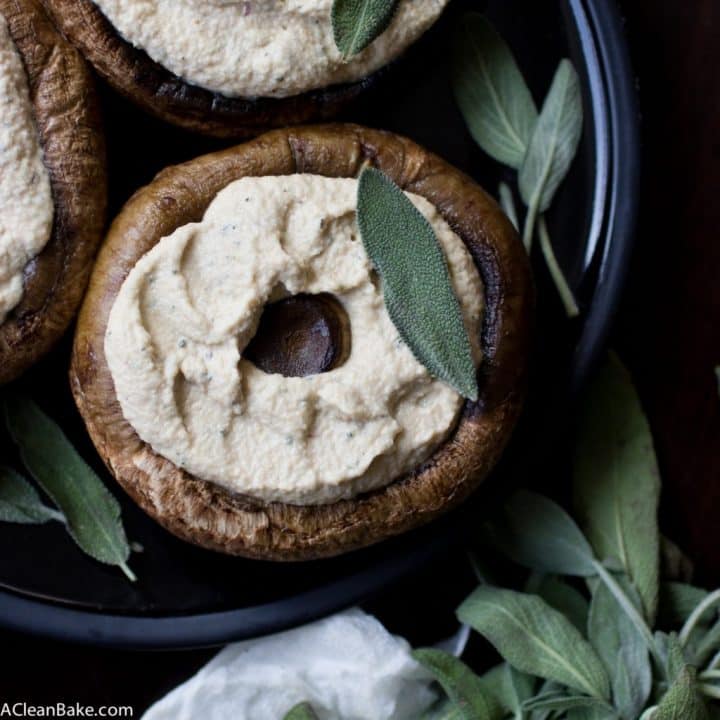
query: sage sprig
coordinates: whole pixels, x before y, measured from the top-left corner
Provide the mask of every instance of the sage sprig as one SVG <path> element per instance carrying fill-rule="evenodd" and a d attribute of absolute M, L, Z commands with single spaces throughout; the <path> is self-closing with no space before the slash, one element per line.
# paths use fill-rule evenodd
<path fill-rule="evenodd" d="M 334 0 L 331 15 L 334 40 L 337 48 L 346 60 L 362 51 L 378 37 L 388 27 L 396 11 L 398 0 Z"/>
<path fill-rule="evenodd" d="M 551 720 L 699 720 L 720 715 L 711 702 L 720 699 L 720 590 L 709 593 L 690 584 L 660 579 L 659 558 L 660 535 L 657 523 L 658 470 L 647 423 L 627 372 L 613 355 L 600 371 L 587 396 L 587 407 L 580 425 L 574 477 L 576 506 L 581 510 L 582 528 L 560 504 L 526 491 L 517 492 L 493 520 L 485 536 L 497 550 L 532 571 L 522 592 L 490 585 L 481 577 L 481 584 L 457 609 L 458 620 L 469 624 L 495 646 L 504 662 L 473 680 L 463 675 L 463 687 L 480 688 L 491 711 L 474 716 L 483 720 Z M 524 689 L 520 703 L 502 680 L 510 672 L 517 673 Z M 454 679 L 448 674 L 442 679 L 452 708 L 459 687 L 447 687 Z"/>
<path fill-rule="evenodd" d="M 56 423 L 43 413 L 33 401 L 13 394 L 5 398 L 4 411 L 7 428 L 19 451 L 23 463 L 37 483 L 59 509 L 55 510 L 44 505 L 34 489 L 15 473 L 5 471 L 0 477 L 0 514 L 4 504 L 8 518 L 12 512 L 32 517 L 61 520 L 76 543 L 84 552 L 100 562 L 119 567 L 131 581 L 137 579 L 128 566 L 130 550 L 120 516 L 120 506 L 97 476 L 78 454 Z"/>
<path fill-rule="evenodd" d="M 382 281 L 384 300 L 390 316 L 401 337 L 419 361 L 436 377 L 456 388 L 466 398 L 477 399 L 478 388 L 471 348 L 458 300 L 454 292 L 445 256 L 430 224 L 397 185 L 379 170 L 368 166 L 361 173 L 358 186 L 357 217 L 363 244 Z"/>
<path fill-rule="evenodd" d="M 530 253 L 534 237 L 538 235 L 541 252 L 568 315 L 573 317 L 579 314 L 578 304 L 555 255 L 544 214 L 549 208 L 576 155 L 583 124 L 583 113 L 579 80 L 570 60 L 564 59 L 560 62 L 549 91 L 538 114 L 534 101 L 511 50 L 486 18 L 478 13 L 467 13 L 461 20 L 455 39 L 453 58 L 453 86 L 456 99 L 469 130 L 478 145 L 493 158 L 518 172 L 518 186 L 521 197 L 527 208 L 522 234 L 526 248 Z M 501 206 L 519 229 L 512 193 L 507 185 L 501 184 L 500 193 Z"/>

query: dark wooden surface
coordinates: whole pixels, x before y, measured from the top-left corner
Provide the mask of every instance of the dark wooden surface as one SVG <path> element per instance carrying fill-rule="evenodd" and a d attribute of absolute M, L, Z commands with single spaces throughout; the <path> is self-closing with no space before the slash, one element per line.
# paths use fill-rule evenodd
<path fill-rule="evenodd" d="M 664 480 L 663 522 L 666 532 L 694 557 L 700 579 L 708 584 L 720 585 L 720 401 L 713 367 L 720 363 L 720 80 L 720 3 L 714 0 L 625 0 L 623 5 L 639 86 L 643 116 L 643 191 L 638 247 L 613 341 L 635 375 L 653 428 Z M 0 699 L 35 702 L 76 701 L 98 705 L 108 703 L 132 704 L 138 715 L 150 703 L 193 672 L 211 656 L 211 652 L 140 654 L 79 648 L 2 633 L 3 670 L 0 674 Z"/>
<path fill-rule="evenodd" d="M 643 186 L 638 245 L 618 323 L 616 341 L 637 382 L 652 425 L 664 482 L 662 521 L 666 533 L 676 539 L 695 560 L 700 580 L 720 585 L 720 401 L 714 368 L 720 362 L 720 4 L 715 0 L 626 0 L 623 5 L 639 85 L 643 118 Z"/>

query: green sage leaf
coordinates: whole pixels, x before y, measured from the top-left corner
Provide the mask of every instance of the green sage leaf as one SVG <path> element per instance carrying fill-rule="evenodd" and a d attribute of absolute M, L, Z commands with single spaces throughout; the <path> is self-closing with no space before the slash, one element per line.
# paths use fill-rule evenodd
<path fill-rule="evenodd" d="M 448 698 L 442 698 L 423 713 L 419 720 L 463 720 L 459 710 Z"/>
<path fill-rule="evenodd" d="M 707 595 L 692 612 L 684 624 L 679 634 L 679 639 L 680 643 L 683 647 L 687 645 L 689 639 L 695 630 L 702 625 L 703 619 L 709 611 L 715 613 L 720 605 L 720 590 L 715 590 Z"/>
<path fill-rule="evenodd" d="M 460 620 L 470 625 L 493 644 L 504 659 L 520 671 L 560 683 L 602 700 L 609 700 L 610 692 L 608 677 L 598 656 L 581 634 L 563 615 L 551 608 L 539 597 L 488 586 L 480 586 L 459 607 L 457 614 Z"/>
<path fill-rule="evenodd" d="M 479 678 L 482 689 L 487 698 L 492 699 L 505 713 L 509 713 L 519 717 L 522 711 L 522 704 L 534 694 L 535 680 L 532 676 L 520 672 L 507 663 L 503 663 L 494 667 Z"/>
<path fill-rule="evenodd" d="M 585 695 L 558 695 L 549 697 L 537 697 L 525 703 L 523 709 L 527 712 L 538 710 L 563 711 L 581 707 L 599 707 L 607 708 L 606 704 L 594 698 L 589 697 Z"/>
<path fill-rule="evenodd" d="M 462 661 L 450 654 L 439 650 L 429 648 L 412 651 L 413 657 L 431 673 L 459 712 L 459 717 L 463 720 L 500 720 L 504 714 L 502 708 L 483 692 L 479 677 L 466 665 Z"/>
<path fill-rule="evenodd" d="M 469 130 L 477 144 L 489 155 L 500 162 L 517 169 L 522 165 L 538 116 L 536 107 L 529 89 L 508 46 L 489 21 L 481 13 L 466 13 L 458 24 L 453 45 L 453 66 L 452 77 L 455 96 Z"/>
<path fill-rule="evenodd" d="M 598 706 L 588 706 L 584 707 L 579 707 L 568 710 L 564 720 L 618 720 L 619 716 L 612 708 L 606 708 Z"/>
<path fill-rule="evenodd" d="M 660 485 L 658 468 L 649 426 L 628 373 L 616 357 L 611 355 L 592 383 L 585 401 L 581 418 L 574 465 L 574 490 L 577 515 L 598 557 L 617 559 L 640 593 L 646 618 L 653 624 L 656 615 L 659 568 L 659 535 L 657 517 Z"/>
<path fill-rule="evenodd" d="M 399 0 L 334 0 L 331 15 L 334 41 L 343 58 L 347 59 L 361 52 L 387 29 L 395 13 Z"/>
<path fill-rule="evenodd" d="M 583 634 L 587 627 L 589 608 L 589 603 L 581 593 L 569 584 L 552 575 L 545 575 L 540 577 L 529 591 L 539 596 L 553 608 L 561 613 L 571 621 Z"/>
<path fill-rule="evenodd" d="M 705 632 L 700 634 L 697 641 L 697 647 L 689 646 L 690 658 L 691 664 L 697 667 L 702 667 L 720 648 L 720 621 L 719 621 Z"/>
<path fill-rule="evenodd" d="M 664 660 L 664 666 L 665 679 L 671 684 L 680 677 L 684 669 L 688 665 L 684 649 L 677 633 L 673 632 L 669 633 L 655 632 L 655 641 L 659 651 L 658 656 Z"/>
<path fill-rule="evenodd" d="M 695 608 L 709 595 L 706 590 L 689 584 L 677 582 L 663 582 L 660 586 L 658 619 L 661 627 L 668 629 L 677 627 L 685 623 Z M 700 625 L 708 626 L 717 613 L 711 608 L 704 612 L 699 621 Z"/>
<path fill-rule="evenodd" d="M 708 720 L 707 708 L 698 690 L 695 668 L 685 664 L 651 716 L 651 720 Z"/>
<path fill-rule="evenodd" d="M 57 425 L 29 399 L 11 395 L 5 401 L 6 424 L 14 442 L 18 445 L 23 463 L 34 478 L 65 516 L 69 533 L 83 551 L 100 562 L 119 566 L 131 580 L 136 579 L 127 565 L 130 551 L 121 520 L 119 505 L 97 476 L 78 454 Z"/>
<path fill-rule="evenodd" d="M 588 637 L 603 663 L 610 679 L 614 704 L 623 720 L 636 720 L 644 708 L 652 689 L 652 669 L 645 639 L 619 605 L 616 599 L 604 584 L 597 584 L 593 593 L 588 623 Z M 641 604 L 640 597 L 628 581 L 619 581 L 628 596 L 639 609 Z"/>
<path fill-rule="evenodd" d="M 512 191 L 506 183 L 502 182 L 499 184 L 498 193 L 499 203 L 503 211 L 507 216 L 517 231 L 520 227 Z"/>
<path fill-rule="evenodd" d="M 679 547 L 679 546 L 663 535 L 661 535 L 660 544 L 660 551 L 661 555 L 660 560 L 661 569 L 660 573 L 662 578 L 668 581 L 691 582 L 694 572 L 694 566 L 692 561 Z"/>
<path fill-rule="evenodd" d="M 579 78 L 570 61 L 565 59 L 559 65 L 535 126 L 518 178 L 518 184 L 521 195 L 533 215 L 545 212 L 550 206 L 557 189 L 565 177 L 576 154 L 582 130 L 583 112 Z"/>
<path fill-rule="evenodd" d="M 4 466 L 0 466 L 0 521 L 25 524 L 41 524 L 53 519 L 62 521 L 62 514 L 45 505 L 34 487 L 28 483 L 25 479 L 11 468 Z"/>
<path fill-rule="evenodd" d="M 595 574 L 592 548 L 572 518 L 556 503 L 540 495 L 526 491 L 519 491 L 507 502 L 498 521 L 491 526 L 493 539 L 504 553 L 517 563 L 539 572 L 578 576 L 590 576 Z"/>
<path fill-rule="evenodd" d="M 429 223 L 397 185 L 380 171 L 369 167 L 360 174 L 358 193 L 358 222 L 365 249 L 382 279 L 384 299 L 390 316 L 402 338 L 418 360 L 436 377 L 455 387 L 465 397 L 476 400 L 478 392 L 476 374 L 469 340 L 458 301 L 453 289 L 445 256 Z"/>
<path fill-rule="evenodd" d="M 314 711 L 309 703 L 303 702 L 296 705 L 284 716 L 283 720 L 318 720 L 318 716 Z"/>

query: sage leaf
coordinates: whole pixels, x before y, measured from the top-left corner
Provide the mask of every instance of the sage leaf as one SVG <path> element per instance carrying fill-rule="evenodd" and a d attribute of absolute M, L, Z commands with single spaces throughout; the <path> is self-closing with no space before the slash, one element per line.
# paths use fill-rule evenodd
<path fill-rule="evenodd" d="M 499 203 L 503 211 L 507 216 L 517 231 L 520 227 L 512 191 L 506 183 L 502 182 L 499 184 L 498 193 Z"/>
<path fill-rule="evenodd" d="M 694 572 L 694 565 L 691 559 L 673 542 L 668 538 L 661 534 L 660 545 L 660 551 L 661 555 L 660 562 L 661 568 L 660 575 L 666 580 L 670 581 L 691 582 Z"/>
<path fill-rule="evenodd" d="M 566 712 L 565 720 L 618 720 L 618 714 L 611 708 L 596 706 L 575 707 Z"/>
<path fill-rule="evenodd" d="M 713 654 L 720 650 L 720 620 L 714 626 L 699 638 L 697 649 L 692 651 L 690 661 L 695 667 L 702 667 L 710 658 Z"/>
<path fill-rule="evenodd" d="M 707 709 L 698 689 L 695 667 L 685 665 L 660 701 L 654 713 L 650 716 L 652 720 L 707 720 L 708 716 Z"/>
<path fill-rule="evenodd" d="M 98 561 L 117 566 L 134 582 L 135 577 L 127 565 L 130 551 L 121 520 L 119 505 L 97 476 L 78 454 L 57 425 L 29 399 L 10 394 L 5 401 L 5 414 L 7 426 L 13 440 L 18 445 L 22 461 L 33 477 L 65 516 L 69 533 L 83 551 Z"/>
<path fill-rule="evenodd" d="M 598 557 L 617 559 L 641 595 L 645 616 L 652 625 L 656 615 L 659 578 L 659 537 L 657 514 L 660 487 L 659 473 L 649 426 L 628 373 L 616 357 L 611 354 L 590 385 L 579 423 L 579 434 L 574 463 L 574 499 L 577 516 Z"/>
<path fill-rule="evenodd" d="M 659 665 L 664 671 L 665 679 L 671 682 L 677 677 L 686 663 L 686 661 L 683 649 L 678 639 L 677 633 L 667 633 L 660 631 L 656 631 L 654 635 L 654 639 Z"/>
<path fill-rule="evenodd" d="M 399 0 L 334 0 L 331 15 L 334 41 L 343 58 L 347 59 L 359 53 L 374 41 L 389 25 L 395 13 Z"/>
<path fill-rule="evenodd" d="M 397 185 L 379 170 L 369 167 L 360 174 L 358 192 L 358 222 L 365 249 L 382 279 L 384 300 L 389 314 L 401 337 L 419 361 L 436 377 L 452 386 L 466 398 L 477 399 L 478 391 L 476 373 L 469 340 L 458 301 L 453 289 L 445 256 L 429 223 Z"/>
<path fill-rule="evenodd" d="M 572 622 L 583 634 L 587 627 L 589 608 L 589 603 L 581 593 L 569 584 L 552 575 L 544 575 L 539 578 L 530 591 L 539 596 L 551 607 L 560 612 Z"/>
<path fill-rule="evenodd" d="M 527 568 L 545 573 L 579 576 L 591 576 L 595 574 L 592 548 L 572 518 L 556 503 L 540 495 L 526 491 L 519 491 L 508 500 L 498 521 L 491 526 L 493 539 L 508 557 Z"/>
<path fill-rule="evenodd" d="M 623 720 L 636 720 L 644 708 L 652 689 L 652 669 L 645 639 L 623 611 L 605 584 L 598 584 L 593 593 L 588 622 L 588 638 L 601 659 L 610 678 L 614 705 L 618 710 Z M 627 581 L 620 581 L 628 597 L 639 607 L 641 602 L 638 594 Z"/>
<path fill-rule="evenodd" d="M 449 699 L 443 698 L 435 703 L 423 713 L 419 720 L 463 720 L 459 710 Z"/>
<path fill-rule="evenodd" d="M 428 648 L 413 651 L 413 657 L 430 672 L 441 686 L 457 710 L 461 720 L 501 720 L 504 714 L 502 708 L 490 698 L 484 694 L 479 678 L 469 667 L 456 657 L 443 651 Z"/>
<path fill-rule="evenodd" d="M 458 608 L 457 614 L 460 621 L 470 625 L 488 640 L 509 663 L 522 672 L 557 682 L 602 700 L 609 700 L 610 692 L 608 677 L 598 656 L 576 628 L 562 615 L 536 596 L 488 586 L 480 586 Z"/>
<path fill-rule="evenodd" d="M 532 699 L 524 704 L 523 709 L 527 712 L 539 710 L 564 711 L 580 707 L 594 707 L 598 706 L 606 708 L 606 704 L 585 695 L 559 695 L 550 697 L 540 697 Z"/>
<path fill-rule="evenodd" d="M 709 595 L 706 590 L 689 584 L 677 582 L 663 582 L 660 586 L 658 621 L 661 627 L 668 628 L 676 627 L 685 623 L 695 609 Z M 703 613 L 699 620 L 700 624 L 706 626 L 710 624 L 715 616 L 715 611 L 711 608 Z"/>
<path fill-rule="evenodd" d="M 583 112 L 579 78 L 570 61 L 564 58 L 559 65 L 535 126 L 518 176 L 519 190 L 524 201 L 533 215 L 545 212 L 549 207 L 558 188 L 565 177 L 575 156 L 582 132 Z"/>
<path fill-rule="evenodd" d="M 453 43 L 452 80 L 455 97 L 470 132 L 477 144 L 489 155 L 498 161 L 516 169 L 522 165 L 538 116 L 536 107 L 529 89 L 508 46 L 486 17 L 479 13 L 465 13 L 458 25 Z"/>
<path fill-rule="evenodd" d="M 10 467 L 0 466 L 0 521 L 25 524 L 40 524 L 53 520 L 63 520 L 62 514 L 45 505 L 34 487 Z"/>
<path fill-rule="evenodd" d="M 692 612 L 684 624 L 679 634 L 680 645 L 685 646 L 691 634 L 698 625 L 702 623 L 702 618 L 710 611 L 715 611 L 720 604 L 720 590 L 715 590 L 704 598 Z"/>
<path fill-rule="evenodd" d="M 482 689 L 487 698 L 491 699 L 506 713 L 510 713 L 517 717 L 521 716 L 523 703 L 534 694 L 535 679 L 531 676 L 520 672 L 507 663 L 503 663 L 494 667 L 479 678 Z"/>
<path fill-rule="evenodd" d="M 303 702 L 296 705 L 285 715 L 283 720 L 318 720 L 318 716 L 314 711 L 309 703 Z"/>

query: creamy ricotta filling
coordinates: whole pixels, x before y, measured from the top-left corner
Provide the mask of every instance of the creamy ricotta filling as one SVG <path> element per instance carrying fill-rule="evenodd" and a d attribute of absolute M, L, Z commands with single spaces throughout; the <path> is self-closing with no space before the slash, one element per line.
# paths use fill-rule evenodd
<path fill-rule="evenodd" d="M 30 260 L 39 254 L 49 239 L 52 230 L 53 208 L 49 174 L 44 164 L 30 96 L 27 78 L 23 63 L 11 37 L 4 17 L 0 13 L 0 325 L 23 297 L 23 271 Z"/>
<path fill-rule="evenodd" d="M 196 476 L 237 492 L 265 500 L 302 504 L 325 504 L 385 485 L 423 462 L 451 432 L 464 401 L 454 389 L 429 375 L 400 338 L 385 308 L 382 293 L 360 238 L 355 216 L 357 181 L 304 174 L 240 179 L 219 192 L 200 223 L 182 226 L 142 257 L 126 278 L 113 305 L 105 338 L 105 352 L 124 417 L 152 449 Z M 265 373 L 242 356 L 253 336 L 266 303 L 298 293 L 331 293 L 342 305 L 350 321 L 352 339 L 350 355 L 341 367 L 304 378 Z M 429 202 L 419 196 L 408 195 L 433 226 L 446 255 L 477 364 L 481 359 L 479 340 L 484 301 L 481 279 L 465 246 Z"/>
<path fill-rule="evenodd" d="M 396 57 L 429 28 L 443 10 L 448 0 L 401 0 L 391 26 L 365 50 L 348 61 L 343 60 L 334 43 L 331 19 L 332 0 L 95 0 L 96 4 L 125 39 L 148 53 L 151 58 L 188 82 L 231 97 L 256 96 L 283 97 L 330 85 L 358 80 L 370 74 Z"/>

